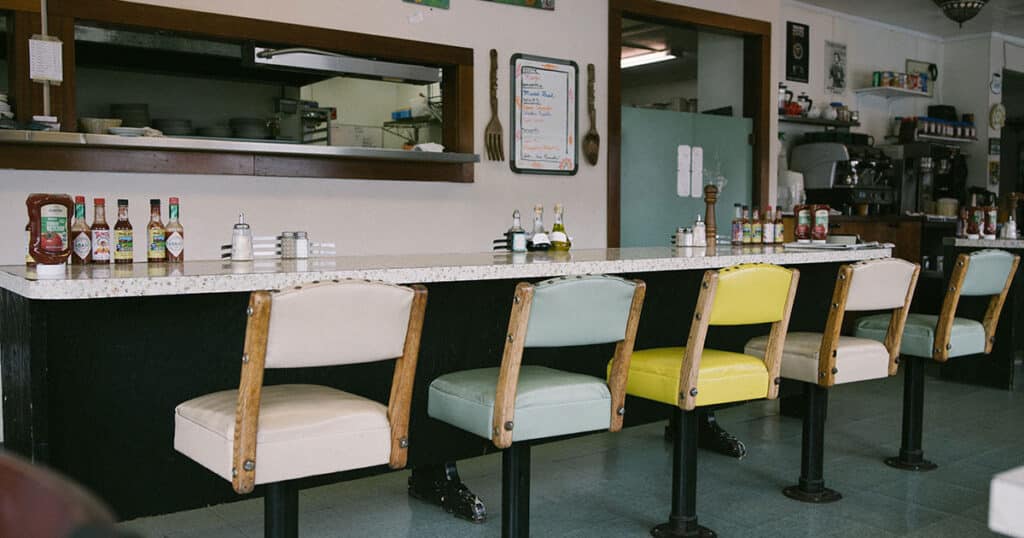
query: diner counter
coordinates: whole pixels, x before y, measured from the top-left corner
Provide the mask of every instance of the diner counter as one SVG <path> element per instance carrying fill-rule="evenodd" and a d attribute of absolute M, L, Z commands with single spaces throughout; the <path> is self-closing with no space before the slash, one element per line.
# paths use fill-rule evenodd
<path fill-rule="evenodd" d="M 948 237 L 943 239 L 946 246 L 950 246 L 964 248 L 984 248 L 1007 249 L 1024 249 L 1024 240 L 1020 239 L 972 239 Z"/>
<path fill-rule="evenodd" d="M 401 284 L 541 278 L 568 275 L 607 273 L 638 273 L 719 268 L 741 263 L 770 263 L 786 265 L 847 262 L 890 257 L 891 249 L 885 248 L 844 251 L 805 250 L 784 250 L 782 246 L 744 246 L 718 245 L 714 247 L 663 247 L 608 249 L 583 249 L 561 252 L 510 253 L 506 252 L 420 255 L 358 256 L 297 260 L 268 259 L 251 262 L 209 261 L 188 261 L 183 264 L 150 264 L 69 266 L 63 278 L 38 279 L 34 268 L 23 266 L 0 266 L 0 288 L 29 299 L 60 300 L 244 292 L 262 289 L 278 289 L 315 281 L 352 278 L 378 280 Z"/>

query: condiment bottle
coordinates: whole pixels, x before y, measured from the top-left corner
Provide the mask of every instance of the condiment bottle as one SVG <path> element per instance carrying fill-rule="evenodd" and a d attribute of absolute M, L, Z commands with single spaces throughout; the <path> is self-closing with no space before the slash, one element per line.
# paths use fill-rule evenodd
<path fill-rule="evenodd" d="M 114 260 L 114 264 L 128 264 L 133 263 L 134 259 L 133 242 L 133 229 L 128 216 L 128 199 L 118 199 L 118 219 L 113 230 Z"/>
<path fill-rule="evenodd" d="M 67 194 L 55 194 L 33 193 L 26 200 L 30 228 L 29 253 L 36 262 L 37 275 L 41 277 L 63 276 L 66 263 L 72 251 L 69 239 L 70 235 L 69 223 L 74 207 L 72 200 Z"/>
<path fill-rule="evenodd" d="M 762 242 L 762 224 L 759 215 L 759 209 L 756 207 L 753 208 L 753 216 L 751 224 L 751 228 L 750 243 L 759 244 Z"/>
<path fill-rule="evenodd" d="M 295 234 L 295 258 L 300 259 L 307 259 L 309 256 L 309 241 L 307 232 L 303 231 L 297 231 Z"/>
<path fill-rule="evenodd" d="M 92 262 L 98 264 L 109 264 L 111 260 L 111 235 L 109 226 L 106 221 L 105 216 L 105 198 L 94 198 L 94 220 L 91 228 L 92 244 Z"/>
<path fill-rule="evenodd" d="M 85 200 L 84 196 L 75 196 L 75 219 L 71 228 L 72 246 L 71 264 L 78 265 L 91 263 L 92 259 L 92 251 L 91 230 L 89 226 L 86 222 L 85 213 Z"/>
<path fill-rule="evenodd" d="M 741 222 L 742 230 L 742 244 L 748 244 L 751 242 L 752 234 L 752 227 L 749 218 L 749 211 L 748 207 L 744 205 L 742 208 L 742 218 Z"/>
<path fill-rule="evenodd" d="M 812 213 L 810 205 L 798 205 L 795 207 L 796 219 L 795 235 L 798 243 L 809 243 L 811 240 Z"/>
<path fill-rule="evenodd" d="M 513 215 L 513 222 L 508 231 L 508 238 L 510 250 L 513 252 L 525 252 L 527 248 L 526 232 L 521 225 L 521 218 L 519 210 L 515 209 Z"/>
<path fill-rule="evenodd" d="M 180 263 L 184 261 L 184 230 L 179 221 L 179 200 L 176 196 L 169 199 L 169 219 L 166 228 L 166 239 L 167 261 L 171 263 Z"/>
<path fill-rule="evenodd" d="M 741 204 L 737 203 L 734 206 L 734 217 L 732 221 L 731 242 L 734 245 L 738 245 L 742 244 L 743 240 L 742 213 L 742 208 Z"/>
<path fill-rule="evenodd" d="M 775 234 L 774 243 L 779 244 L 784 244 L 784 227 L 782 214 L 782 210 L 781 206 L 776 206 L 775 221 L 774 230 Z"/>
<path fill-rule="evenodd" d="M 693 242 L 693 246 L 707 246 L 707 241 L 706 226 L 702 216 L 698 213 L 692 230 Z"/>
<path fill-rule="evenodd" d="M 814 222 L 812 230 L 812 242 L 817 243 L 826 243 L 827 241 L 829 226 L 829 206 L 822 204 L 814 206 Z"/>
<path fill-rule="evenodd" d="M 167 261 L 166 240 L 166 231 L 162 222 L 161 209 L 161 203 L 159 199 L 150 199 L 151 213 L 151 217 L 147 227 L 147 262 L 152 263 L 158 263 Z"/>
<path fill-rule="evenodd" d="M 559 202 L 554 205 L 555 218 L 552 230 L 549 238 L 551 242 L 552 249 L 558 251 L 569 251 L 571 244 L 564 225 L 564 207 Z"/>
<path fill-rule="evenodd" d="M 233 228 L 231 246 L 231 261 L 249 261 L 253 260 L 253 241 L 250 226 L 244 221 L 244 213 L 239 213 L 239 222 L 235 224 Z"/>
<path fill-rule="evenodd" d="M 295 232 L 285 231 L 280 235 L 280 241 L 281 259 L 292 259 L 296 258 L 296 236 Z"/>
<path fill-rule="evenodd" d="M 985 217 L 984 220 L 984 239 L 987 239 L 991 240 L 996 239 L 997 225 L 997 219 L 998 211 L 996 206 L 988 206 L 984 208 Z"/>
<path fill-rule="evenodd" d="M 775 242 L 775 225 L 772 214 L 771 206 L 768 206 L 765 211 L 764 216 L 764 220 L 762 224 L 762 243 L 771 244 Z"/>
<path fill-rule="evenodd" d="M 543 225 L 543 205 L 537 204 L 534 209 L 535 213 L 534 223 L 531 237 L 527 247 L 532 250 L 547 250 L 552 246 Z"/>
<path fill-rule="evenodd" d="M 31 236 L 30 225 L 29 223 L 26 223 L 25 230 L 25 260 L 26 266 L 33 267 L 37 264 L 32 257 L 30 253 Z"/>

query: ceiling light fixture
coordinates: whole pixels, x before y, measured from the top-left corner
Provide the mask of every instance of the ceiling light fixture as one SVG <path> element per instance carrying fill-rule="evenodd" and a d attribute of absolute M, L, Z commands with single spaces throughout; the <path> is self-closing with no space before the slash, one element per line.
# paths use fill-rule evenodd
<path fill-rule="evenodd" d="M 963 23 L 975 17 L 986 4 L 988 0 L 933 0 L 935 4 L 939 7 L 948 18 L 958 23 L 961 28 Z"/>
<path fill-rule="evenodd" d="M 660 62 L 671 60 L 677 58 L 668 50 L 661 50 L 620 59 L 620 67 L 623 69 Z"/>

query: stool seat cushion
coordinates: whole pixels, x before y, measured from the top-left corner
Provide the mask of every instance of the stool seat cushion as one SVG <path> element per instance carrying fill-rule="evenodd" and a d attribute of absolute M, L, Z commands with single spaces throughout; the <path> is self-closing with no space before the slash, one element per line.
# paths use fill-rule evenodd
<path fill-rule="evenodd" d="M 261 484 L 384 464 L 390 459 L 391 433 L 386 406 L 362 397 L 324 386 L 288 384 L 264 386 L 262 390 L 257 440 L 255 484 Z M 231 480 L 235 417 L 238 396 L 236 389 L 204 395 L 182 403 L 175 410 L 175 427 L 174 448 L 227 480 Z"/>
<path fill-rule="evenodd" d="M 701 406 L 766 398 L 768 389 L 768 372 L 764 362 L 760 359 L 750 355 L 711 349 L 705 349 L 701 357 L 698 376 L 696 405 Z M 631 395 L 672 405 L 678 405 L 679 381 L 681 365 L 686 347 L 667 347 L 634 351 L 629 370 L 626 392 Z"/>
<path fill-rule="evenodd" d="M 847 383 L 888 377 L 889 359 L 889 352 L 882 343 L 872 339 L 840 336 L 836 349 L 836 365 L 835 384 Z M 787 334 L 784 346 L 781 368 L 781 377 L 814 384 L 818 383 L 819 356 L 822 334 L 809 332 L 792 332 Z M 763 358 L 769 336 L 761 336 L 750 340 L 745 347 L 745 353 Z"/>
<path fill-rule="evenodd" d="M 606 382 L 598 378 L 539 366 L 522 366 L 519 373 L 513 422 L 513 442 L 610 428 L 611 398 Z M 434 380 L 429 387 L 428 414 L 432 417 L 484 438 L 491 439 L 494 404 L 500 368 L 484 368 L 456 372 L 444 375 Z"/>
<path fill-rule="evenodd" d="M 926 358 L 933 357 L 935 332 L 938 316 L 934 315 L 911 313 L 907 319 L 902 339 L 900 352 L 907 355 Z M 985 327 L 978 321 L 956 317 L 950 335 L 950 348 L 948 356 L 951 358 L 960 356 L 985 353 Z M 890 317 L 889 313 L 864 317 L 858 320 L 855 333 L 857 337 L 870 338 L 881 342 L 885 339 Z"/>

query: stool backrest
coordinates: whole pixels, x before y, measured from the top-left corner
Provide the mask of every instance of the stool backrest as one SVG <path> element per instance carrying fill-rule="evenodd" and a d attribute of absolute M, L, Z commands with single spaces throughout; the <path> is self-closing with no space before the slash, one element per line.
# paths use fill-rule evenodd
<path fill-rule="evenodd" d="M 990 353 L 994 342 L 995 332 L 1003 305 L 1019 264 L 1019 256 L 998 249 L 986 249 L 964 254 L 959 254 L 952 271 L 936 326 L 932 358 L 942 363 L 948 360 L 953 325 L 955 320 L 957 307 L 961 296 L 991 296 L 982 323 L 985 330 L 986 342 L 985 353 Z"/>
<path fill-rule="evenodd" d="M 412 289 L 384 283 L 352 280 L 304 285 L 274 293 L 272 297 L 265 366 L 269 368 L 284 368 L 339 365 L 393 359 L 402 355 L 409 323 L 414 293 Z"/>
<path fill-rule="evenodd" d="M 608 385 L 611 396 L 610 431 L 618 431 L 622 425 L 627 375 L 646 287 L 642 281 L 632 281 L 613 276 L 588 275 L 555 278 L 535 284 L 521 283 L 516 287 L 496 390 L 492 420 L 492 440 L 499 449 L 511 446 L 517 388 L 523 350 L 527 347 L 554 347 L 609 343 L 616 343 Z"/>
<path fill-rule="evenodd" d="M 836 353 L 846 311 L 891 310 L 891 316 L 884 343 L 889 355 L 889 375 L 895 375 L 898 368 L 898 358 L 904 328 L 920 270 L 920 265 L 896 258 L 885 258 L 840 266 L 829 307 L 818 355 L 818 385 L 828 387 L 834 385 L 836 372 Z"/>
<path fill-rule="evenodd" d="M 778 322 L 785 314 L 793 272 L 780 266 L 768 264 L 742 264 L 718 270 L 717 285 L 711 311 L 710 325 L 746 325 Z"/>
<path fill-rule="evenodd" d="M 707 332 L 709 325 L 744 325 L 772 323 L 764 358 L 769 377 L 766 398 L 772 399 L 777 396 L 783 346 L 799 278 L 799 271 L 770 264 L 742 264 L 715 271 L 705 272 L 688 336 L 680 372 L 678 406 L 686 411 L 696 408 L 698 377 Z"/>
<path fill-rule="evenodd" d="M 524 347 L 558 347 L 616 342 L 624 339 L 631 307 L 637 283 L 614 276 L 597 275 L 554 278 L 535 284 L 533 294 Z"/>

